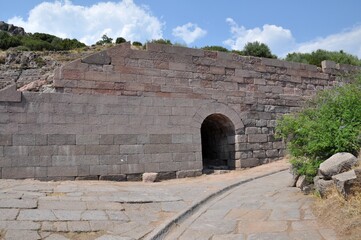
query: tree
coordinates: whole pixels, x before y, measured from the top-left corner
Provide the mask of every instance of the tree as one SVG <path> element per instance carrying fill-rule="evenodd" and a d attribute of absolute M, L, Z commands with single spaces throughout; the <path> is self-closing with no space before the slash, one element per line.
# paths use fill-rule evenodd
<path fill-rule="evenodd" d="M 118 37 L 117 39 L 116 37 L 116 44 L 119 44 L 127 42 L 126 41 L 126 39 L 122 37 Z"/>
<path fill-rule="evenodd" d="M 150 43 L 155 43 L 159 44 L 172 45 L 172 42 L 170 40 L 166 39 L 158 39 L 150 41 Z"/>
<path fill-rule="evenodd" d="M 296 53 L 296 52 L 288 54 L 285 59 L 287 61 L 298 62 L 315 65 L 321 67 L 321 62 L 325 60 L 328 60 L 333 61 L 338 63 L 354 65 L 361 66 L 361 60 L 356 57 L 341 50 L 342 51 L 328 51 L 319 49 L 310 53 Z"/>
<path fill-rule="evenodd" d="M 96 45 L 101 45 L 110 44 L 112 43 L 113 39 L 109 37 L 105 34 L 102 36 L 102 39 L 96 42 Z"/>
<path fill-rule="evenodd" d="M 136 46 L 141 47 L 142 45 L 142 43 L 137 41 L 135 41 L 131 44 L 134 46 Z"/>
<path fill-rule="evenodd" d="M 246 56 L 264 57 L 265 58 L 276 58 L 278 57 L 272 54 L 270 49 L 266 44 L 256 41 L 254 42 L 248 42 L 244 47 L 241 53 Z"/>

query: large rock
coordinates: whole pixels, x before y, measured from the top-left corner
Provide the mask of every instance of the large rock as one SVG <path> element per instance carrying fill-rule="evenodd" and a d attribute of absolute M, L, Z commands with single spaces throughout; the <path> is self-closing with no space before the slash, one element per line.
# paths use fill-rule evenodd
<path fill-rule="evenodd" d="M 334 184 L 333 180 L 326 180 L 324 179 L 320 176 L 316 176 L 314 179 L 314 184 L 315 190 L 319 193 L 322 198 L 326 196 L 329 191 L 330 191 Z"/>
<path fill-rule="evenodd" d="M 335 184 L 338 191 L 346 198 L 351 192 L 350 190 L 352 185 L 352 181 L 356 179 L 357 177 L 355 170 L 349 170 L 351 171 L 344 172 L 333 176 L 332 178 Z"/>
<path fill-rule="evenodd" d="M 358 161 L 356 157 L 350 153 L 344 153 L 346 152 L 342 153 L 337 153 L 332 156 L 322 163 L 321 164 L 319 168 L 320 173 L 328 179 L 331 179 L 332 177 L 333 176 L 343 172 L 345 172 L 351 169 L 357 162 Z"/>
<path fill-rule="evenodd" d="M 143 173 L 142 178 L 143 182 L 156 182 L 158 179 L 158 173 Z"/>

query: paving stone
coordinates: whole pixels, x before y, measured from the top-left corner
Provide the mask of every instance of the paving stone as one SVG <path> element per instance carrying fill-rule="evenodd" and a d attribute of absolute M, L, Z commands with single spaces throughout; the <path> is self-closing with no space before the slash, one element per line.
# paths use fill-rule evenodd
<path fill-rule="evenodd" d="M 316 240 L 323 240 L 323 238 L 317 230 L 304 230 L 302 231 L 293 231 L 289 233 L 289 237 L 290 235 L 291 239 L 304 240 L 311 240 L 309 239 Z"/>
<path fill-rule="evenodd" d="M 282 240 L 290 240 L 290 239 L 287 234 L 288 233 L 282 232 L 280 233 L 259 233 L 249 234 L 247 238 L 247 240 Z M 298 240 L 298 238 L 290 238 L 293 239 Z M 310 238 L 309 240 L 311 240 Z"/>
<path fill-rule="evenodd" d="M 40 229 L 41 225 L 39 222 L 29 221 L 23 221 L 16 220 L 12 221 L 5 221 L 6 227 L 6 229 L 10 229 L 17 230 L 15 229 L 24 230 L 36 230 Z M 1 222 L 0 224 L 1 226 Z"/>
<path fill-rule="evenodd" d="M 242 234 L 225 234 L 223 235 L 213 235 L 212 240 L 244 240 L 246 239 L 244 235 Z"/>
<path fill-rule="evenodd" d="M 20 210 L 19 216 L 16 218 L 19 220 L 23 220 L 42 221 L 55 221 L 56 219 L 55 215 L 54 214 L 51 210 L 43 209 L 33 209 L 29 210 L 25 209 L 24 210 Z"/>
<path fill-rule="evenodd" d="M 108 216 L 105 211 L 99 210 L 87 210 L 83 212 L 81 216 L 81 220 L 108 220 Z"/>
<path fill-rule="evenodd" d="M 299 209 L 273 209 L 273 210 L 269 218 L 269 220 L 274 220 L 278 221 L 285 220 L 300 220 L 301 215 Z"/>
<path fill-rule="evenodd" d="M 129 237 L 125 237 L 110 235 L 104 235 L 95 239 L 96 240 L 134 240 L 134 238 Z"/>
<path fill-rule="evenodd" d="M 126 215 L 124 211 L 115 211 L 107 210 L 106 212 L 107 216 L 108 214 L 109 220 L 120 221 L 128 222 L 129 220 L 128 216 Z"/>
<path fill-rule="evenodd" d="M 16 217 L 19 211 L 18 209 L 0 209 L 0 221 L 9 220 L 15 220 Z"/>
<path fill-rule="evenodd" d="M 51 234 L 47 237 L 43 239 L 48 240 L 68 240 L 70 239 L 62 235 L 58 234 Z"/>
<path fill-rule="evenodd" d="M 86 203 L 78 201 L 61 201 L 43 200 L 39 200 L 39 204 L 38 208 L 40 209 L 44 209 L 63 210 L 85 210 L 86 208 Z"/>
<path fill-rule="evenodd" d="M 67 227 L 70 232 L 89 232 L 91 231 L 91 227 L 88 221 L 70 221 L 72 222 L 67 222 Z"/>
<path fill-rule="evenodd" d="M 256 222 L 258 221 L 252 222 L 252 219 L 251 222 L 239 222 L 237 232 L 240 233 L 248 233 L 246 234 L 255 233 L 266 233 L 279 232 L 283 232 L 287 230 L 288 226 L 286 221 L 263 221 Z"/>
<path fill-rule="evenodd" d="M 8 240 L 16 240 L 23 239 L 32 240 L 36 240 L 41 239 L 41 238 L 37 231 L 29 230 L 7 230 L 7 231 L 5 235 L 5 239 Z"/>
<path fill-rule="evenodd" d="M 53 210 L 53 212 L 58 221 L 77 221 L 81 220 L 82 211 L 74 210 Z"/>
<path fill-rule="evenodd" d="M 88 201 L 87 200 L 86 205 L 87 210 L 116 210 L 123 211 L 124 209 L 123 205 L 121 203 L 115 202 L 96 201 L 95 201 Z"/>
<path fill-rule="evenodd" d="M 0 208 L 12 208 L 29 209 L 36 208 L 37 206 L 37 200 L 33 199 L 0 199 Z"/>

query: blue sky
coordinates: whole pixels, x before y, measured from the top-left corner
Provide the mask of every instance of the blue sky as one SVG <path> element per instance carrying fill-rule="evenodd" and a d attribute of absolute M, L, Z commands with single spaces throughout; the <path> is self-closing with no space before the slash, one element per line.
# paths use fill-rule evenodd
<path fill-rule="evenodd" d="M 108 1 L 92 0 L 67 0 L 58 1 L 50 0 L 46 1 L 38 0 L 12 0 L 2 4 L 0 11 L 0 20 L 24 27 L 27 32 L 45 32 L 63 37 L 76 38 L 88 44 L 94 44 L 104 33 L 113 38 L 121 36 L 128 40 L 144 42 L 156 38 L 164 38 L 193 47 L 201 47 L 207 45 L 218 45 L 233 49 L 241 50 L 246 42 L 258 41 L 266 43 L 276 55 L 283 57 L 289 52 L 309 52 L 320 48 L 328 50 L 343 50 L 361 58 L 361 1 L 357 0 L 321 0 L 317 1 L 311 0 L 296 1 L 284 0 L 184 0 L 180 1 L 170 0 L 112 0 Z"/>

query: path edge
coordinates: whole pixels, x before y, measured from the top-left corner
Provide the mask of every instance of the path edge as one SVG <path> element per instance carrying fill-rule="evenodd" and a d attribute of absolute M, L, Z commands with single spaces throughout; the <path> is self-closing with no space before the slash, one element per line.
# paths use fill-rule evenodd
<path fill-rule="evenodd" d="M 163 223 L 142 239 L 144 240 L 160 240 L 164 239 L 171 229 L 185 220 L 202 206 L 210 201 L 216 197 L 232 189 L 241 185 L 252 181 L 258 179 L 288 170 L 289 170 L 289 167 L 283 167 L 283 168 L 261 175 L 255 177 L 251 177 L 247 179 L 241 180 L 232 184 L 230 184 L 212 193 L 211 193 L 197 201 L 193 204 Z"/>

